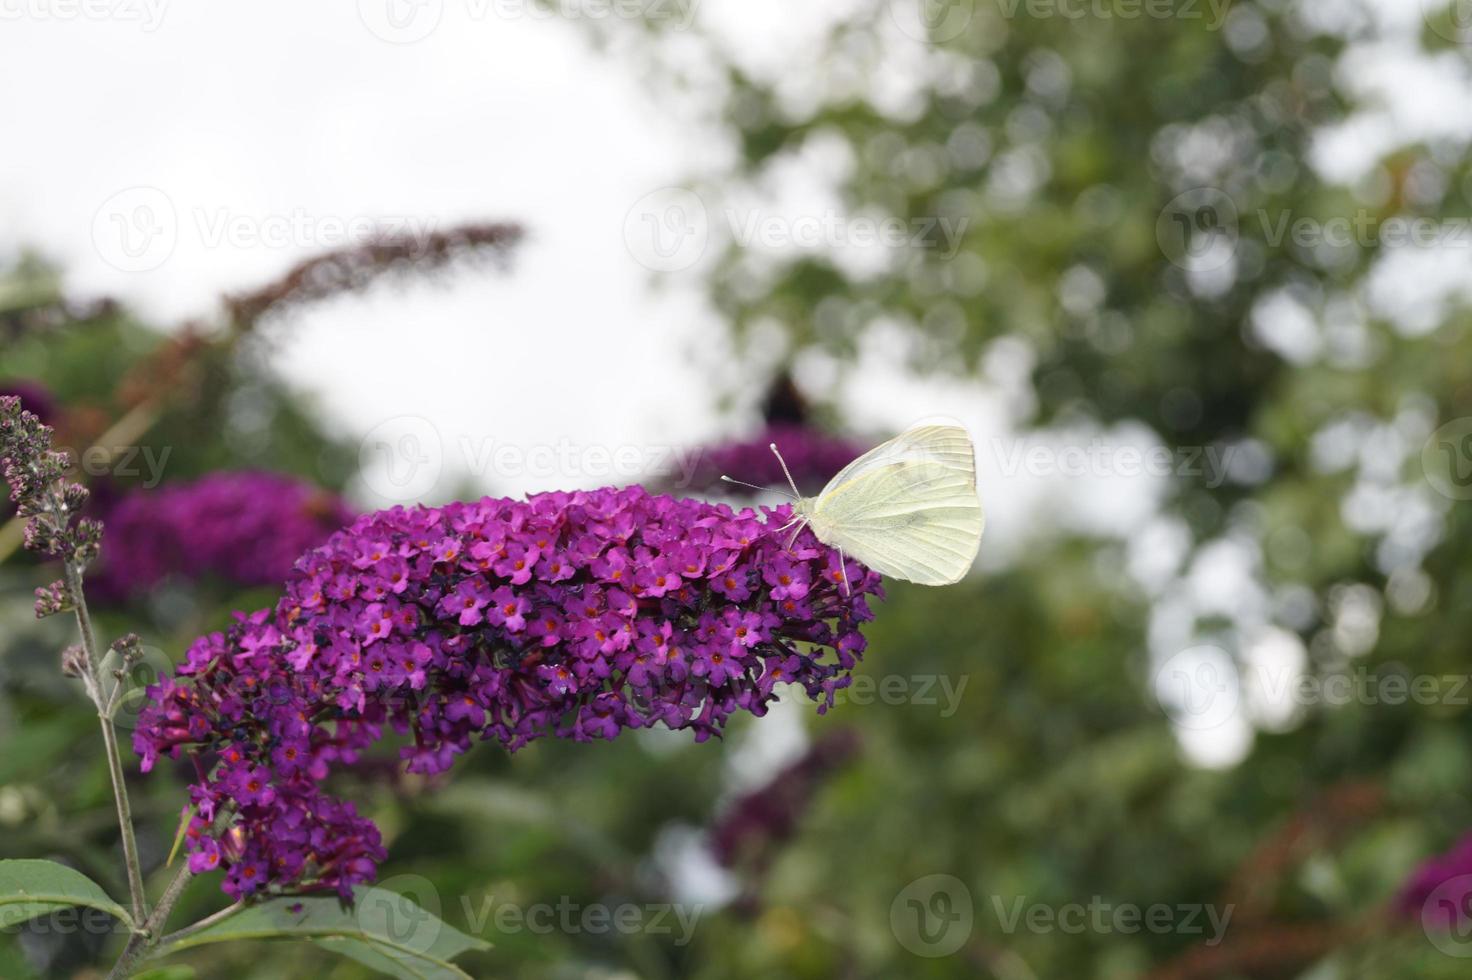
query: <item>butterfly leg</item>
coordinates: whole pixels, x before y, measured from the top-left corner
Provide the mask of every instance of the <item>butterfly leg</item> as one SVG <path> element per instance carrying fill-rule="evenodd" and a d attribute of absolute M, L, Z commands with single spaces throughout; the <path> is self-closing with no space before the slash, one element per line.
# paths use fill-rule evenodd
<path fill-rule="evenodd" d="M 841 548 L 837 549 L 840 560 L 840 566 L 843 579 L 844 593 L 846 597 L 851 596 L 851 588 L 847 574 L 846 563 L 846 559 Z"/>
<path fill-rule="evenodd" d="M 806 521 L 801 521 L 787 542 L 786 549 L 791 550 L 797 538 L 801 533 L 807 523 Z"/>

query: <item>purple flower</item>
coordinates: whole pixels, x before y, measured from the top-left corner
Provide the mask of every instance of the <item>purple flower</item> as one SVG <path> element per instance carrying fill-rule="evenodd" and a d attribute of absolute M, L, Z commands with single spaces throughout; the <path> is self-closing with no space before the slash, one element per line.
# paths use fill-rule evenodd
<path fill-rule="evenodd" d="M 331 887 L 348 897 L 353 884 L 371 877 L 384 854 L 377 828 L 321 785 L 331 769 L 352 762 L 388 728 L 411 738 L 400 754 L 410 772 L 441 773 L 478 738 L 496 740 L 513 750 L 544 734 L 586 740 L 659 724 L 692 730 L 698 742 L 718 733 L 737 710 L 764 714 L 779 682 L 799 684 L 826 710 L 862 648 L 859 625 L 871 617 L 866 596 L 881 595 L 879 574 L 850 563 L 851 595 L 832 579 L 837 559 L 806 530 L 792 550 L 777 529 L 791 516 L 789 507 L 756 511 L 658 495 L 632 487 L 385 511 L 364 517 L 300 558 L 276 609 L 241 617 L 233 628 L 197 640 L 176 675 L 154 688 L 133 740 L 147 771 L 161 755 L 198 754 L 203 777 L 190 793 L 198 809 L 188 836 L 190 854 L 209 853 L 214 814 L 234 810 L 228 835 L 239 832 L 239 848 L 219 848 L 227 892 L 238 897 L 264 889 Z M 379 588 L 383 566 L 396 562 L 404 577 L 398 588 Z M 801 602 L 789 593 L 799 580 L 808 584 Z"/>
<path fill-rule="evenodd" d="M 200 841 L 197 847 L 190 855 L 188 861 L 188 867 L 192 873 L 199 874 L 218 869 L 220 861 L 220 848 L 216 841 L 207 838 Z"/>
<path fill-rule="evenodd" d="M 11 396 L 19 398 L 23 409 L 32 413 L 43 423 L 51 423 L 56 415 L 57 404 L 54 398 L 46 387 L 38 382 L 22 378 L 11 378 L 0 381 L 0 396 Z"/>
<path fill-rule="evenodd" d="M 231 775 L 231 787 L 235 801 L 242 805 L 256 804 L 267 805 L 274 799 L 274 791 L 270 783 L 271 773 L 263 767 L 258 765 L 247 768 L 234 770 Z"/>
<path fill-rule="evenodd" d="M 836 769 L 857 753 L 859 744 L 857 732 L 839 728 L 824 735 L 798 760 L 780 772 L 768 783 L 735 799 L 711 827 L 708 836 L 711 849 L 718 862 L 727 867 L 746 865 L 759 874 L 778 846 L 792 836 L 820 784 Z"/>
<path fill-rule="evenodd" d="M 1461 839 L 1453 848 L 1422 863 L 1404 884 L 1395 902 L 1396 911 L 1408 917 L 1419 918 L 1424 924 L 1447 928 L 1465 923 L 1472 905 L 1472 833 Z"/>
<path fill-rule="evenodd" d="M 808 426 L 788 424 L 773 424 L 749 438 L 720 443 L 701 450 L 694 469 L 687 478 L 669 477 L 670 483 L 684 490 L 719 490 L 733 494 L 749 494 L 751 489 L 721 481 L 721 475 L 759 486 L 788 491 L 788 481 L 770 447 L 774 443 L 778 446 L 801 493 L 814 495 L 843 467 L 869 449 L 868 445 L 833 436 Z"/>
<path fill-rule="evenodd" d="M 96 593 L 102 598 L 123 599 L 143 594 L 170 577 L 198 578 L 210 576 L 241 586 L 271 585 L 285 580 L 297 556 L 352 520 L 353 515 L 336 496 L 295 478 L 263 472 L 218 472 L 190 482 L 173 483 L 130 492 L 105 513 L 111 559 L 100 563 L 95 572 Z M 394 591 L 393 564 L 378 565 L 369 558 L 381 542 L 358 542 L 351 567 L 355 573 L 372 566 L 376 576 L 361 580 L 365 588 Z"/>
<path fill-rule="evenodd" d="M 483 579 L 476 577 L 463 579 L 439 604 L 436 611 L 442 616 L 457 616 L 460 626 L 473 626 L 484 621 L 485 617 L 482 611 L 491 600 L 490 590 Z"/>
<path fill-rule="evenodd" d="M 52 450 L 52 429 L 23 407 L 18 396 L 0 394 L 0 473 L 9 489 L 9 502 L 15 506 L 18 515 L 26 520 L 24 542 L 27 549 L 48 558 L 61 559 L 77 572 L 94 562 L 99 553 L 102 528 L 98 521 L 79 516 L 89 497 L 85 488 L 66 479 L 70 460 L 66 454 Z M 37 589 L 36 615 L 48 616 L 70 608 L 75 600 L 64 581 Z"/>

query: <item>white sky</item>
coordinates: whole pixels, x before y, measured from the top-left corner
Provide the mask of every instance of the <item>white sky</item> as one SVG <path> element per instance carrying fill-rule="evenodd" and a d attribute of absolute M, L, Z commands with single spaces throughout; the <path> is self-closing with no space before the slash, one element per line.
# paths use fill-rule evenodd
<path fill-rule="evenodd" d="M 692 276 L 657 294 L 622 240 L 624 217 L 641 194 L 677 181 L 698 164 L 701 147 L 660 116 L 629 72 L 591 54 L 577 29 L 533 17 L 450 24 L 415 45 L 387 45 L 366 28 L 350 3 L 333 8 L 288 3 L 255 3 L 247 6 L 179 5 L 150 33 L 133 23 L 26 19 L 0 24 L 0 69 L 10 93 L 0 110 L 8 150 L 0 159 L 0 247 L 36 246 L 60 261 L 78 292 L 116 294 L 164 323 L 212 310 L 219 293 L 267 282 L 348 222 L 375 219 L 429 225 L 490 218 L 521 220 L 531 232 L 510 277 L 472 274 L 402 293 L 387 289 L 314 308 L 278 328 L 281 373 L 317 399 L 331 423 L 356 434 L 405 412 L 432 419 L 455 455 L 460 436 L 611 446 L 696 440 L 716 424 L 707 385 L 689 350 L 714 344 L 722 334 L 694 297 Z M 125 271 L 113 209 L 129 219 L 137 203 L 174 213 L 174 232 L 153 238 L 171 253 L 142 252 L 139 271 Z"/>

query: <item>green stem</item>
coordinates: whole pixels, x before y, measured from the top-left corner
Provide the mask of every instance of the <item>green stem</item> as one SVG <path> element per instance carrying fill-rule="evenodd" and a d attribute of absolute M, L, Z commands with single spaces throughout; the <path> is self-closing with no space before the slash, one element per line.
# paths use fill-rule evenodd
<path fill-rule="evenodd" d="M 131 936 L 120 957 L 108 974 L 106 980 L 123 980 L 132 974 L 133 969 L 159 942 L 159 936 L 170 912 L 193 875 L 185 864 L 170 882 L 158 903 L 140 931 L 136 932 Z"/>
<path fill-rule="evenodd" d="M 159 946 L 167 946 L 216 924 L 244 910 L 246 906 L 243 902 L 237 902 L 196 922 L 162 938 L 159 942 Z"/>
<path fill-rule="evenodd" d="M 90 667 L 93 683 L 86 686 L 98 711 L 117 811 L 131 902 L 131 910 L 135 923 L 142 923 L 147 915 L 146 894 L 144 890 L 131 810 L 115 728 L 102 698 L 101 653 L 93 624 L 83 591 L 81 570 L 74 562 L 66 561 L 65 577 Z"/>

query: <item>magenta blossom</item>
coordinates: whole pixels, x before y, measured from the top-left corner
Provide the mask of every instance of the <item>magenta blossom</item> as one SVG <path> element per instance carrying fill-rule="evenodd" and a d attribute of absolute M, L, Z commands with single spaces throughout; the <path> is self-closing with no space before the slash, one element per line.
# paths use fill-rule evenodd
<path fill-rule="evenodd" d="M 18 397 L 24 410 L 32 412 L 42 423 L 51 423 L 57 413 L 56 401 L 48 389 L 38 382 L 21 378 L 0 379 L 0 396 Z"/>
<path fill-rule="evenodd" d="M 722 475 L 757 486 L 788 490 L 788 481 L 769 446 L 777 444 L 802 494 L 815 495 L 839 470 L 871 447 L 827 434 L 817 429 L 800 425 L 782 424 L 768 426 L 752 437 L 718 444 L 702 450 L 684 489 L 721 489 L 726 492 L 740 494 L 749 490 L 720 480 Z"/>
<path fill-rule="evenodd" d="M 1447 852 L 1430 858 L 1417 867 L 1398 894 L 1395 905 L 1398 912 L 1409 917 L 1419 917 L 1424 924 L 1447 928 L 1466 924 L 1472 900 L 1472 834 L 1465 836 Z"/>
<path fill-rule="evenodd" d="M 143 594 L 172 576 L 191 578 L 212 577 L 240 586 L 261 586 L 283 582 L 297 557 L 352 520 L 353 514 L 337 496 L 291 476 L 255 471 L 216 472 L 195 480 L 130 491 L 102 515 L 108 532 L 108 554 L 93 573 L 97 594 L 103 598 L 126 598 Z"/>
<path fill-rule="evenodd" d="M 763 715 L 779 682 L 799 684 L 826 709 L 864 649 L 859 625 L 870 618 L 866 595 L 881 595 L 879 575 L 850 560 L 847 595 L 837 554 L 806 532 L 787 548 L 789 507 L 757 512 L 660 495 L 634 487 L 386 511 L 363 517 L 299 560 L 280 602 L 194 644 L 176 677 L 156 686 L 133 739 L 146 771 L 164 754 L 190 753 L 200 766 L 188 843 L 193 863 L 225 869 L 225 891 L 236 897 L 269 888 L 331 887 L 348 896 L 354 883 L 370 878 L 384 854 L 377 828 L 321 786 L 333 766 L 352 762 L 389 727 L 409 739 L 401 754 L 409 772 L 440 773 L 478 737 L 515 749 L 544 734 L 587 741 L 658 724 L 693 731 L 697 742 L 719 733 L 730 715 L 741 710 Z M 807 588 L 778 595 L 765 573 L 775 566 Z M 214 826 L 229 807 L 228 831 Z"/>

